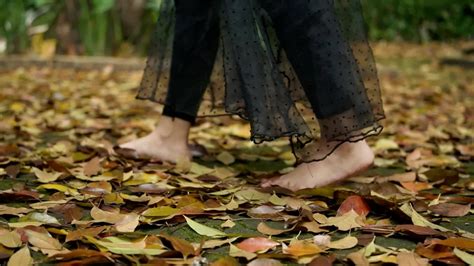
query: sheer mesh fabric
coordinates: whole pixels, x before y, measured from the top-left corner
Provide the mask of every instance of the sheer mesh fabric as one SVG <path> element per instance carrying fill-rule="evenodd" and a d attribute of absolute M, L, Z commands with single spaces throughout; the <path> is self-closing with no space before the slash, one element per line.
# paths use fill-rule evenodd
<path fill-rule="evenodd" d="M 219 45 L 210 81 L 204 92 L 197 115 L 202 117 L 229 114 L 237 114 L 251 123 L 251 139 L 257 143 L 283 137 L 289 137 L 297 160 L 306 162 L 324 159 L 341 144 L 348 141 L 357 141 L 379 133 L 383 127 L 378 123 L 384 116 L 377 73 L 371 49 L 367 41 L 361 7 L 358 0 L 215 0 L 209 8 L 215 9 L 219 18 L 215 22 L 201 18 L 196 19 L 211 28 L 213 23 L 220 23 Z M 175 24 L 175 14 L 174 1 L 164 0 L 150 52 L 137 98 L 150 100 L 167 105 L 173 104 L 167 96 L 171 78 L 170 73 Z M 180 111 L 191 114 L 197 112 L 191 107 L 182 106 Z M 319 145 L 321 137 L 326 145 Z"/>

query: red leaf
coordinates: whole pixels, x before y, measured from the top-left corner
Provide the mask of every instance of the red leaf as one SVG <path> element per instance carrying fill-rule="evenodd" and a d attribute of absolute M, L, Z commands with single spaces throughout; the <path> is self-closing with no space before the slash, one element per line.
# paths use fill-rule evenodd
<path fill-rule="evenodd" d="M 351 210 L 353 210 L 358 214 L 362 216 L 366 216 L 370 211 L 370 208 L 363 198 L 357 195 L 352 195 L 345 199 L 341 205 L 340 206 L 337 212 L 337 216 L 339 216 L 343 215 Z"/>

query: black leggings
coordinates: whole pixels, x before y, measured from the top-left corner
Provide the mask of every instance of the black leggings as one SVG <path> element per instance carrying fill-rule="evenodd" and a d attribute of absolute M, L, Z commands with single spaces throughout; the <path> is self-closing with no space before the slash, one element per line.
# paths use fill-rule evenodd
<path fill-rule="evenodd" d="M 351 78 L 342 78 L 341 57 L 348 65 L 355 60 L 351 55 L 349 45 L 344 38 L 340 29 L 335 29 L 336 14 L 326 10 L 333 10 L 331 0 L 321 0 L 320 8 L 326 12 L 307 13 L 309 7 L 307 1 L 293 0 L 260 0 L 260 4 L 267 12 L 271 18 L 279 40 L 301 83 L 317 117 L 322 118 L 341 113 L 351 108 L 352 102 L 350 98 L 341 96 L 354 94 L 343 90 L 353 87 Z M 194 123 L 204 92 L 208 84 L 218 49 L 219 35 L 219 19 L 218 0 L 197 1 L 193 0 L 175 0 L 176 14 L 176 20 L 169 88 L 163 115 L 180 118 L 190 122 Z M 328 43 L 337 43 L 336 47 L 324 45 Z M 355 75 L 344 73 L 345 77 Z M 324 75 L 315 75 L 315 73 L 324 73 Z M 341 71 L 333 71 L 339 67 Z M 313 14 L 320 14 L 319 18 Z M 317 64 L 313 62 L 325 62 Z"/>

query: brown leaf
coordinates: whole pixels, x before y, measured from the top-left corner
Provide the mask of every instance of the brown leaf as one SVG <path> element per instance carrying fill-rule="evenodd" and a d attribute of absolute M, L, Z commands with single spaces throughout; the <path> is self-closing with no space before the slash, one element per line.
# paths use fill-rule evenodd
<path fill-rule="evenodd" d="M 431 245 L 425 246 L 421 243 L 416 246 L 415 251 L 418 254 L 424 257 L 431 259 L 436 259 L 452 257 L 454 256 L 454 253 L 452 252 L 452 248 L 446 246 L 438 245 Z"/>
<path fill-rule="evenodd" d="M 390 182 L 388 181 L 403 182 L 412 182 L 416 180 L 416 172 L 412 171 L 413 172 L 401 173 L 388 176 L 378 177 L 375 180 L 375 182 L 379 183 Z"/>
<path fill-rule="evenodd" d="M 399 265 L 416 266 L 423 266 L 428 265 L 428 259 L 425 259 L 421 258 L 414 253 L 410 252 L 399 252 L 397 255 L 397 262 Z"/>
<path fill-rule="evenodd" d="M 328 256 L 319 256 L 313 260 L 307 265 L 309 266 L 332 266 L 336 259 L 336 255 L 332 254 Z"/>
<path fill-rule="evenodd" d="M 9 144 L 5 145 L 1 145 L 0 148 L 0 156 L 9 157 L 14 157 L 18 156 L 21 152 L 19 148 L 15 145 Z"/>
<path fill-rule="evenodd" d="M 15 165 L 9 165 L 9 166 L 5 168 L 5 170 L 7 174 L 10 178 L 16 178 L 19 173 L 20 173 L 21 165 L 17 164 L 13 164 Z"/>
<path fill-rule="evenodd" d="M 401 185 L 405 188 L 409 190 L 414 192 L 418 192 L 424 190 L 432 188 L 432 187 L 429 183 L 423 182 L 401 182 Z"/>
<path fill-rule="evenodd" d="M 264 237 L 256 237 L 252 238 L 248 238 L 241 242 L 235 245 L 239 248 L 246 251 L 255 253 L 256 252 L 265 252 L 270 249 L 279 245 L 279 243 Z"/>
<path fill-rule="evenodd" d="M 85 249 L 76 249 L 65 253 L 59 253 L 51 256 L 49 259 L 54 260 L 70 260 L 78 258 L 93 257 L 98 257 L 96 256 L 105 257 L 109 257 L 108 254 L 93 250 Z"/>
<path fill-rule="evenodd" d="M 353 210 L 358 214 L 362 216 L 366 216 L 370 211 L 370 208 L 363 198 L 357 195 L 353 195 L 348 197 L 342 202 L 342 203 L 338 209 L 337 214 L 337 216 L 341 216 L 345 214 L 351 210 Z"/>
<path fill-rule="evenodd" d="M 450 217 L 461 217 L 467 215 L 470 211 L 471 206 L 470 204 L 466 205 L 462 205 L 453 203 L 442 203 L 430 206 L 429 205 L 429 210 L 434 213 L 445 216 Z"/>
<path fill-rule="evenodd" d="M 172 245 L 174 249 L 182 254 L 184 258 L 186 258 L 191 255 L 195 254 L 195 250 L 193 246 L 187 241 L 186 240 L 170 236 L 165 234 L 162 234 L 159 236 L 169 241 Z"/>
<path fill-rule="evenodd" d="M 463 249 L 465 249 L 473 251 L 474 249 L 474 240 L 466 238 L 460 237 L 451 237 L 453 238 L 448 238 L 443 240 L 437 239 L 431 239 L 428 243 L 436 244 Z"/>
<path fill-rule="evenodd" d="M 443 236 L 446 234 L 444 233 L 428 227 L 421 226 L 409 224 L 401 224 L 403 225 L 398 225 L 395 227 L 395 231 L 398 232 L 409 233 L 414 234 L 420 236 Z"/>
<path fill-rule="evenodd" d="M 84 166 L 83 170 L 85 175 L 89 176 L 93 176 L 98 174 L 100 172 L 101 168 L 101 161 L 99 157 L 94 157 L 94 158 L 87 162 Z"/>
<path fill-rule="evenodd" d="M 66 237 L 65 242 L 73 241 L 81 239 L 85 236 L 87 236 L 94 237 L 98 235 L 102 232 L 108 228 L 105 226 L 101 226 L 99 227 L 95 227 L 83 229 L 79 229 L 75 231 L 68 232 L 67 236 Z"/>

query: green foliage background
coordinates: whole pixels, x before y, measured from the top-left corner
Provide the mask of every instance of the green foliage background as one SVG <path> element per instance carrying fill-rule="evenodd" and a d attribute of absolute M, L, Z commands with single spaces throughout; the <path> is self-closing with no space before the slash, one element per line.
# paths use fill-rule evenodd
<path fill-rule="evenodd" d="M 115 55 L 125 43 L 132 47 L 134 54 L 144 54 L 155 22 L 158 17 L 161 0 L 144 0 L 143 5 L 143 12 L 132 34 L 124 32 L 123 16 L 118 7 L 118 1 L 114 0 L 0 0 L 0 39 L 7 43 L 6 53 L 19 53 L 27 51 L 30 45 L 30 37 L 34 29 L 41 29 L 48 38 L 57 38 L 55 28 L 58 24 L 60 14 L 64 12 L 67 1 L 74 2 L 77 8 L 77 17 L 72 26 L 78 34 L 77 42 L 79 54 L 96 55 Z M 372 40 L 401 40 L 421 42 L 436 40 L 467 39 L 473 37 L 474 29 L 474 1 L 470 0 L 361 0 L 369 31 L 369 35 Z"/>

